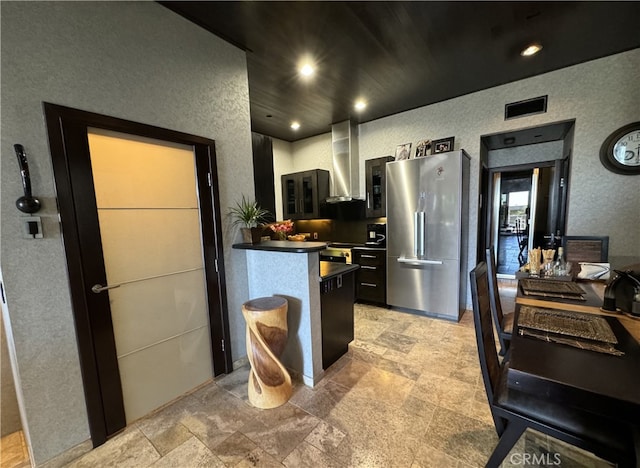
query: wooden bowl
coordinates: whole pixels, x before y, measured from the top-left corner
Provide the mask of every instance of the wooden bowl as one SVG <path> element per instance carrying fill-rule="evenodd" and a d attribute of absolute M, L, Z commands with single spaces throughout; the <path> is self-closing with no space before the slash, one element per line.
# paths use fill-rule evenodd
<path fill-rule="evenodd" d="M 305 241 L 306 237 L 303 235 L 289 235 L 288 238 L 289 241 Z"/>

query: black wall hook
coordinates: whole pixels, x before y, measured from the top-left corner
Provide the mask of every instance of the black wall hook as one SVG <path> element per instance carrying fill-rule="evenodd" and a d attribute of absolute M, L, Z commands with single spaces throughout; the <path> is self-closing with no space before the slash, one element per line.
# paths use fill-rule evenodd
<path fill-rule="evenodd" d="M 34 213 L 40 210 L 41 206 L 40 201 L 32 196 L 30 177 L 26 154 L 24 148 L 21 144 L 15 144 L 14 147 L 21 173 L 24 196 L 17 199 L 16 206 L 19 210 L 25 213 Z"/>

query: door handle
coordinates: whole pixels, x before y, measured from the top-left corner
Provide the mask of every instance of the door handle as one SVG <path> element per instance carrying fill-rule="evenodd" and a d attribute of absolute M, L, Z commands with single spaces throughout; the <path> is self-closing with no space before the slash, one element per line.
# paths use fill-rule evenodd
<path fill-rule="evenodd" d="M 104 291 L 120 287 L 122 285 L 120 284 L 110 285 L 106 285 L 104 286 L 100 284 L 94 284 L 91 288 L 92 292 L 98 294 Z"/>
<path fill-rule="evenodd" d="M 91 291 L 98 294 L 104 291 L 117 288 L 123 285 L 154 279 L 165 277 L 173 275 L 195 271 L 203 269 L 200 267 L 188 269 L 157 275 L 125 281 L 111 285 L 107 285 L 95 284 L 91 287 Z"/>
<path fill-rule="evenodd" d="M 378 268 L 374 266 L 359 265 L 361 269 L 366 269 L 375 270 Z"/>
<path fill-rule="evenodd" d="M 409 258 L 401 257 L 397 259 L 397 262 L 400 263 L 412 265 L 442 265 L 444 261 L 432 260 L 425 260 L 414 258 Z"/>
<path fill-rule="evenodd" d="M 414 255 L 417 257 L 421 257 L 425 256 L 425 246 L 426 224 L 426 213 L 422 211 L 414 212 Z"/>

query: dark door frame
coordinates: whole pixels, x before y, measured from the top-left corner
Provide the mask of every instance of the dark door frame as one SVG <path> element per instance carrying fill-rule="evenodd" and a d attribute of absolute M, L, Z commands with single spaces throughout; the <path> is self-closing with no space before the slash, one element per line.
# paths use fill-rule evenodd
<path fill-rule="evenodd" d="M 480 160 L 478 206 L 478 220 L 476 262 L 485 260 L 485 249 L 490 247 L 491 233 L 491 226 L 489 221 L 492 214 L 493 174 L 497 172 L 507 172 L 538 167 L 554 166 L 554 182 L 551 195 L 558 222 L 556 227 L 560 229 L 560 236 L 564 235 L 566 227 L 566 212 L 568 201 L 568 191 L 575 119 L 568 120 L 480 136 Z M 560 140 L 564 142 L 564 158 L 560 160 L 554 160 L 539 162 L 525 162 L 493 168 L 489 167 L 488 154 L 490 150 L 521 146 Z"/>
<path fill-rule="evenodd" d="M 487 235 L 485 244 L 489 244 L 482 251 L 490 247 L 491 236 L 490 232 L 491 228 L 491 218 L 493 214 L 492 196 L 494 188 L 493 179 L 494 174 L 498 173 L 503 174 L 513 172 L 533 171 L 533 169 L 544 167 L 550 167 L 557 168 L 558 165 L 555 160 L 552 161 L 543 161 L 534 163 L 518 164 L 507 166 L 493 167 L 487 170 L 488 177 L 487 192 L 487 208 L 484 214 L 484 223 L 487 229 Z M 560 179 L 555 171 L 554 178 L 549 194 L 552 199 L 557 196 L 557 187 L 560 183 Z M 532 205 L 531 195 L 529 195 L 529 206 Z M 534 216 L 536 213 L 530 213 L 529 216 Z M 551 202 L 550 207 L 551 210 Z"/>
<path fill-rule="evenodd" d="M 91 172 L 87 131 L 89 127 L 103 129 L 192 146 L 194 150 L 203 245 L 204 264 L 209 314 L 212 359 L 214 376 L 230 372 L 232 368 L 224 264 L 215 146 L 215 141 L 206 138 L 44 102 L 44 107 L 63 239 L 68 269 L 71 299 L 79 351 L 91 437 L 95 448 L 126 426 L 111 317 L 109 312 L 108 295 L 92 293 L 87 285 L 106 282 L 93 182 L 87 175 Z M 92 332 L 94 325 L 113 332 L 96 334 Z M 91 243 L 83 240 L 97 237 L 98 241 Z M 113 351 L 97 353 L 97 349 Z"/>

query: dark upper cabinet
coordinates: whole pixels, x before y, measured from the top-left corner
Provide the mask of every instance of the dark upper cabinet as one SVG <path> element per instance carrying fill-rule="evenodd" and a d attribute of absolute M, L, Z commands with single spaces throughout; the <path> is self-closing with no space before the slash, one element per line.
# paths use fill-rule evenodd
<path fill-rule="evenodd" d="M 306 171 L 281 176 L 282 186 L 283 212 L 283 217 L 293 219 L 311 219 L 325 216 L 326 199 L 329 195 L 329 171 L 318 169 L 314 170 Z"/>
<path fill-rule="evenodd" d="M 274 221 L 276 210 L 274 183 L 274 174 L 273 159 L 272 138 L 253 132 L 252 133 L 253 163 L 254 169 L 254 179 L 255 201 L 264 209 L 269 210 L 268 221 Z"/>
<path fill-rule="evenodd" d="M 386 170 L 386 163 L 394 160 L 393 156 L 387 156 L 365 161 L 366 207 L 366 218 L 386 217 L 386 197 L 385 192 Z"/>

